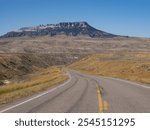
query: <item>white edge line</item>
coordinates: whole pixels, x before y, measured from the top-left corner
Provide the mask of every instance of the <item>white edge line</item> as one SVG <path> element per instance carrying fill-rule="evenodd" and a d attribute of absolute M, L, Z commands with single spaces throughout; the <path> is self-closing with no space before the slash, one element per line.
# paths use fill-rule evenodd
<path fill-rule="evenodd" d="M 144 88 L 150 89 L 150 87 L 145 85 L 140 84 L 130 81 L 122 79 L 115 78 L 102 76 L 95 76 L 97 77 L 93 76 L 91 77 L 98 78 L 102 78 L 109 79 L 116 80 L 128 83 L 134 85 L 138 86 L 139 87 L 140 86 Z"/>
<path fill-rule="evenodd" d="M 131 84 L 143 87 L 144 88 L 150 89 L 150 87 L 136 83 L 135 83 L 131 81 L 121 79 L 108 77 L 103 77 L 107 79 L 109 79 L 107 78 L 111 79 L 125 82 Z"/>
<path fill-rule="evenodd" d="M 45 95 L 54 91 L 63 86 L 67 84 L 71 81 L 72 78 L 70 74 L 68 73 L 66 74 L 69 76 L 69 80 L 68 80 L 64 83 L 60 85 L 58 85 L 58 86 L 54 88 L 49 90 L 50 91 L 45 92 L 34 97 L 24 101 L 18 104 L 12 106 L 0 111 L 0 113 L 2 113 L 12 109 L 26 103 L 38 98 L 43 96 L 44 95 Z"/>
<path fill-rule="evenodd" d="M 149 87 L 145 85 L 140 84 L 130 81 L 122 79 L 115 78 L 103 76 L 96 76 L 88 74 L 82 74 L 81 72 L 74 70 L 72 70 L 78 73 L 83 75 L 92 77 L 97 78 L 103 78 L 116 80 L 128 83 L 133 85 L 140 86 L 144 88 L 150 89 L 150 87 Z"/>

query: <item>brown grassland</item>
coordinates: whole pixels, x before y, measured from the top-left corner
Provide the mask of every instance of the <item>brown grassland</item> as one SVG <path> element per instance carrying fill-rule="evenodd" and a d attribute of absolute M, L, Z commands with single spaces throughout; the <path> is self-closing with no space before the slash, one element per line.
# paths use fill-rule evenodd
<path fill-rule="evenodd" d="M 84 58 L 78 62 L 75 63 L 69 66 L 70 68 L 81 71 L 85 73 L 97 75 L 102 76 L 106 76 L 124 79 L 135 81 L 143 83 L 150 84 L 150 53 L 146 52 L 116 52 L 112 53 L 108 53 L 94 54 L 85 58 Z"/>
<path fill-rule="evenodd" d="M 106 76 L 113 77 L 130 80 L 143 83 L 150 84 L 150 39 L 146 38 L 134 38 L 136 37 L 128 38 L 123 37 L 111 38 L 100 38 L 78 37 L 56 36 L 54 37 L 45 36 L 41 37 L 32 37 L 12 38 L 0 39 L 0 104 L 2 104 L 13 101 L 20 98 L 29 96 L 49 88 L 63 82 L 68 79 L 68 76 L 64 73 L 62 69 L 55 66 L 64 65 L 69 66 L 70 68 L 81 71 L 85 73 L 92 74 L 100 76 Z M 4 85 L 6 80 L 10 81 L 10 84 Z M 54 66 L 56 67 L 49 67 Z"/>
<path fill-rule="evenodd" d="M 39 91 L 43 91 L 48 89 L 49 88 L 53 86 L 61 83 L 68 79 L 68 77 L 63 71 L 63 70 L 57 67 L 50 67 L 46 69 L 41 69 L 41 70 L 35 73 L 30 75 L 30 79 L 29 79 L 25 81 L 21 81 L 17 83 L 11 83 L 7 85 L 0 87 L 0 104 L 3 104 L 20 98 L 32 95 L 39 92 Z"/>

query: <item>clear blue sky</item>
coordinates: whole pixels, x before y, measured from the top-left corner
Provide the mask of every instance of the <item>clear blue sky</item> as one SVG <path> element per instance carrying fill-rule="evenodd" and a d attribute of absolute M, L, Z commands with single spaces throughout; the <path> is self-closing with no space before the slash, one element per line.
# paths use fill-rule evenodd
<path fill-rule="evenodd" d="M 124 35 L 137 36 L 150 37 L 150 0 L 0 0 L 0 35 L 1 35 L 9 31 L 15 30 L 21 27 L 31 26 L 35 25 L 51 23 L 55 23 L 73 21 L 86 21 L 93 26 L 101 30 L 109 32 L 116 34 Z"/>

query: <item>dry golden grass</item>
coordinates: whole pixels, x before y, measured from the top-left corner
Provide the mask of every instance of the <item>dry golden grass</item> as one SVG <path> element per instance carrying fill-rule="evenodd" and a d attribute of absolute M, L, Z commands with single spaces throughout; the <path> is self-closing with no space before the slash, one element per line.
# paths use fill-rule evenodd
<path fill-rule="evenodd" d="M 3 104 L 14 100 L 19 98 L 28 96 L 38 92 L 41 91 L 48 89 L 48 88 L 63 82 L 68 79 L 67 75 L 62 71 L 62 69 L 55 67 L 51 67 L 49 68 L 40 70 L 40 71 L 33 74 L 32 75 L 30 80 L 18 83 L 14 83 L 4 86 L 0 88 L 0 104 Z"/>
<path fill-rule="evenodd" d="M 150 53 L 144 52 L 139 52 L 141 53 L 135 52 L 115 52 L 117 53 L 112 53 L 96 54 L 83 59 L 69 66 L 72 68 L 89 74 L 93 74 L 102 76 L 106 76 L 120 78 L 135 81 L 150 84 Z"/>

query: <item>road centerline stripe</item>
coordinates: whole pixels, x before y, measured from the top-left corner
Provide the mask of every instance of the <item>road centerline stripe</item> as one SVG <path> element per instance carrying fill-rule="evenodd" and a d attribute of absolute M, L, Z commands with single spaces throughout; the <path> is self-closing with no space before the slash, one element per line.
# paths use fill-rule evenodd
<path fill-rule="evenodd" d="M 101 112 L 102 114 L 103 110 L 103 103 L 100 89 L 98 83 L 96 83 L 97 92 L 98 98 L 98 104 L 99 112 Z"/>
<path fill-rule="evenodd" d="M 104 100 L 103 103 L 103 111 L 106 112 L 108 111 L 108 102 Z"/>

